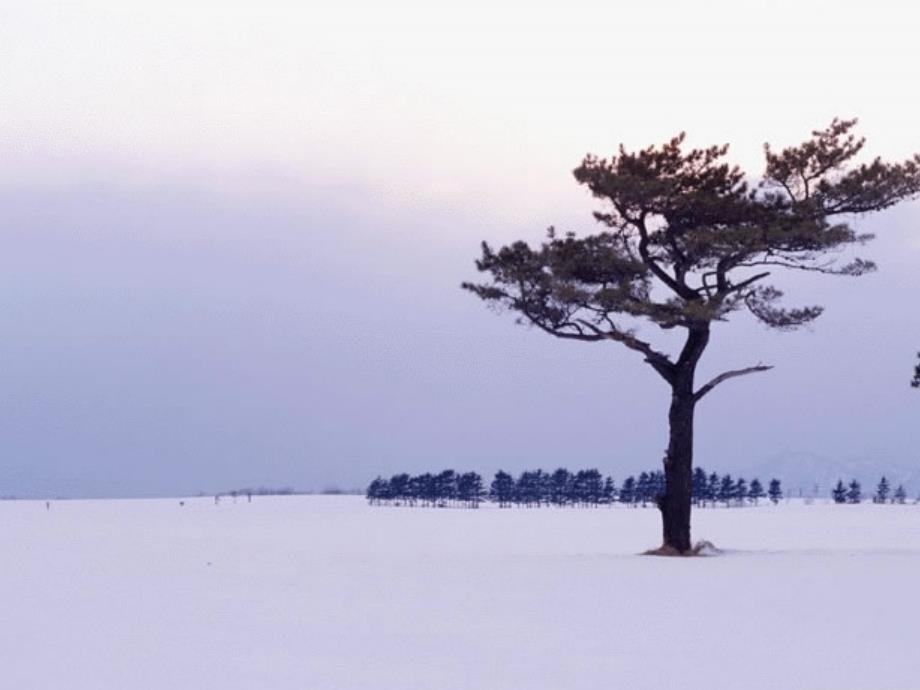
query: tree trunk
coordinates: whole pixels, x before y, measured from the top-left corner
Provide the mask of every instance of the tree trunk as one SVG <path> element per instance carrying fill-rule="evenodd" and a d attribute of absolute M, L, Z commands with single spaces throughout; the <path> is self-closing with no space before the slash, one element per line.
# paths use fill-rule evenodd
<path fill-rule="evenodd" d="M 663 546 L 675 550 L 680 553 L 688 553 L 691 548 L 690 522 L 691 514 L 692 488 L 693 426 L 695 403 L 691 389 L 689 393 L 675 389 L 672 394 L 672 400 L 669 413 L 669 424 L 670 430 L 668 450 L 664 462 L 666 485 L 665 494 L 659 501 L 663 524 Z"/>
<path fill-rule="evenodd" d="M 672 398 L 669 413 L 669 442 L 664 464 L 666 485 L 665 494 L 658 499 L 663 523 L 663 548 L 683 554 L 688 553 L 692 547 L 690 530 L 692 494 L 693 448 L 693 429 L 696 400 L 694 381 L 696 367 L 708 343 L 710 333 L 708 323 L 689 329 L 687 339 L 670 379 Z"/>

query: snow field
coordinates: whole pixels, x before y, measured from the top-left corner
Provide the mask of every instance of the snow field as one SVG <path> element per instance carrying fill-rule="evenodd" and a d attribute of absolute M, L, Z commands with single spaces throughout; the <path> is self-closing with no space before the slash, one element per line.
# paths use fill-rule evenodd
<path fill-rule="evenodd" d="M 695 688 L 920 688 L 916 654 L 920 613 L 920 506 L 838 506 L 824 503 L 699 510 L 694 515 L 694 538 L 710 540 L 728 552 L 715 558 L 669 559 L 634 555 L 660 542 L 658 513 L 653 508 L 434 509 L 368 506 L 358 497 L 253 497 L 253 501 L 209 498 L 144 500 L 57 501 L 48 512 L 40 501 L 0 501 L 0 605 L 0 674 L 2 686 L 22 690 L 143 689 L 490 690 Z"/>

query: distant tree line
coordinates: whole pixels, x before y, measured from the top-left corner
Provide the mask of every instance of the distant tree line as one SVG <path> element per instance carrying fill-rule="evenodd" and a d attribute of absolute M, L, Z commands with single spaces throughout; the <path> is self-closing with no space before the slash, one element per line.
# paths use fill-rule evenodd
<path fill-rule="evenodd" d="M 555 506 L 594 507 L 619 503 L 632 507 L 656 506 L 665 489 L 664 473 L 660 471 L 643 472 L 637 476 L 628 476 L 618 488 L 611 476 L 604 476 L 596 469 L 585 469 L 572 472 L 562 467 L 550 473 L 542 470 L 524 471 L 516 478 L 500 469 L 487 489 L 477 472 L 458 473 L 453 470 L 445 470 L 437 474 L 427 473 L 414 476 L 404 473 L 394 475 L 388 479 L 376 477 L 365 492 L 370 505 L 398 505 L 432 507 L 456 506 L 474 508 L 484 501 L 492 501 L 502 508 Z M 766 492 L 759 479 L 755 478 L 748 484 L 744 478 L 733 479 L 731 475 L 708 474 L 701 467 L 693 473 L 692 494 L 694 504 L 700 507 L 721 505 L 730 506 L 757 505 L 761 499 L 767 498 L 775 504 L 783 497 L 780 479 L 771 479 Z"/>
<path fill-rule="evenodd" d="M 244 487 L 246 488 L 236 489 L 219 492 L 215 495 L 220 497 L 229 496 L 233 498 L 240 496 L 288 496 L 301 494 L 305 492 L 298 491 L 290 487 L 254 487 L 256 488 Z M 199 496 L 207 495 L 202 492 Z"/>
<path fill-rule="evenodd" d="M 771 479 L 766 490 L 758 478 L 751 479 L 750 484 L 742 477 L 735 479 L 729 474 L 720 476 L 715 472 L 708 474 L 701 468 L 696 468 L 692 476 L 692 495 L 694 504 L 703 507 L 721 504 L 726 506 L 752 504 L 757 505 L 761 499 L 767 498 L 776 505 L 783 496 L 781 481 L 775 478 Z"/>
<path fill-rule="evenodd" d="M 836 504 L 858 504 L 862 502 L 862 491 L 860 482 L 854 479 L 846 486 L 842 480 L 838 480 L 837 485 L 832 489 L 831 496 Z M 887 503 L 896 504 L 905 504 L 907 500 L 907 494 L 902 484 L 898 486 L 893 493 L 886 477 L 883 475 L 877 486 L 876 491 L 872 498 L 872 503 L 883 504 Z"/>
<path fill-rule="evenodd" d="M 486 496 L 481 475 L 475 472 L 458 473 L 453 470 L 445 470 L 437 474 L 427 473 L 415 476 L 404 473 L 393 475 L 389 480 L 379 477 L 373 480 L 367 490 L 366 496 L 371 505 L 400 505 L 432 507 L 458 506 L 476 508 Z"/>

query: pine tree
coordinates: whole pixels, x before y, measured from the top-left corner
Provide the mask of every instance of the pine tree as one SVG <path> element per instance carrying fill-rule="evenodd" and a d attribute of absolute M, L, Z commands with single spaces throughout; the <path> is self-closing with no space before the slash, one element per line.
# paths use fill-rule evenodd
<path fill-rule="evenodd" d="M 382 499 L 386 492 L 385 488 L 386 482 L 382 477 L 379 476 L 373 480 L 366 491 L 366 497 L 370 505 L 380 505 Z"/>
<path fill-rule="evenodd" d="M 730 474 L 726 474 L 721 478 L 718 495 L 718 500 L 724 503 L 727 508 L 730 504 L 731 500 L 734 496 L 734 491 L 735 485 Z"/>
<path fill-rule="evenodd" d="M 743 506 L 746 501 L 748 490 L 747 483 L 743 478 L 739 478 L 734 486 L 733 495 L 737 504 Z"/>
<path fill-rule="evenodd" d="M 585 470 L 578 470 L 574 475 L 571 490 L 570 501 L 575 505 L 579 505 L 583 506 L 588 503 L 589 499 L 588 477 Z"/>
<path fill-rule="evenodd" d="M 754 478 L 751 482 L 748 492 L 748 498 L 757 506 L 759 502 L 759 499 L 765 496 L 763 488 L 758 478 Z"/>
<path fill-rule="evenodd" d="M 850 482 L 846 497 L 847 502 L 851 504 L 857 504 L 861 503 L 861 484 L 855 479 Z"/>
<path fill-rule="evenodd" d="M 781 481 L 775 478 L 770 481 L 768 492 L 769 498 L 774 505 L 778 504 L 779 500 L 782 499 L 783 495 L 781 487 Z"/>
<path fill-rule="evenodd" d="M 410 506 L 416 506 L 419 501 L 423 499 L 423 485 L 421 476 L 415 475 L 410 478 L 408 486 L 408 502 Z"/>
<path fill-rule="evenodd" d="M 552 480 L 550 474 L 542 470 L 538 470 L 536 479 L 537 483 L 537 487 L 538 497 L 540 505 L 549 505 L 551 501 L 552 487 Z"/>
<path fill-rule="evenodd" d="M 460 473 L 457 478 L 457 491 L 456 495 L 457 499 L 460 503 L 468 506 L 471 505 L 472 485 L 467 473 Z"/>
<path fill-rule="evenodd" d="M 531 473 L 531 499 L 534 506 L 540 507 L 545 503 L 549 503 L 549 476 L 541 469 L 537 469 Z"/>
<path fill-rule="evenodd" d="M 398 506 L 402 502 L 406 502 L 408 498 L 410 478 L 408 474 L 403 473 L 394 475 L 390 478 L 389 484 L 390 490 L 390 497 Z"/>
<path fill-rule="evenodd" d="M 420 496 L 423 506 L 428 506 L 433 507 L 437 505 L 438 497 L 438 489 L 436 477 L 430 473 L 424 473 L 418 477 L 418 482 L 420 489 Z"/>
<path fill-rule="evenodd" d="M 496 250 L 484 242 L 475 267 L 488 276 L 484 283 L 464 283 L 462 287 L 488 303 L 503 306 L 524 322 L 554 337 L 585 342 L 615 343 L 639 354 L 670 388 L 669 430 L 666 460 L 667 489 L 658 504 L 662 519 L 664 545 L 669 552 L 686 553 L 692 549 L 690 526 L 695 411 L 703 398 L 726 381 L 771 369 L 761 364 L 725 371 L 698 387 L 697 367 L 709 344 L 714 325 L 745 309 L 770 328 L 788 330 L 811 323 L 823 312 L 821 306 L 783 307 L 774 274 L 791 270 L 857 276 L 874 269 L 874 263 L 859 258 L 836 264 L 835 255 L 870 239 L 851 225 L 854 220 L 920 194 L 920 155 L 894 164 L 877 159 L 867 164 L 854 164 L 865 142 L 852 133 L 856 120 L 835 120 L 800 145 L 777 151 L 765 146 L 766 169 L 757 184 L 749 183 L 741 169 L 726 162 L 728 145 L 686 150 L 684 133 L 659 146 L 629 152 L 624 146 L 607 159 L 588 154 L 573 174 L 605 205 L 593 214 L 601 226 L 599 232 L 581 238 L 570 232 L 560 237 L 551 228 L 546 241 L 535 247 L 519 240 Z M 661 350 L 647 334 L 636 329 L 638 319 L 653 328 L 681 334 L 680 352 Z"/>
<path fill-rule="evenodd" d="M 457 476 L 454 470 L 444 470 L 435 477 L 435 489 L 436 499 L 438 507 L 444 507 L 449 505 L 456 500 L 457 494 Z"/>
<path fill-rule="evenodd" d="M 515 486 L 514 501 L 518 506 L 523 505 L 530 508 L 535 502 L 537 497 L 535 477 L 533 472 L 529 471 L 525 471 L 520 474 Z"/>
<path fill-rule="evenodd" d="M 846 502 L 847 498 L 847 489 L 842 480 L 838 480 L 837 486 L 833 489 L 832 494 L 834 502 L 838 504 L 842 504 Z"/>
<path fill-rule="evenodd" d="M 490 488 L 490 497 L 499 504 L 500 508 L 510 507 L 515 493 L 515 487 L 513 478 L 508 474 L 500 470 L 496 474 Z"/>
<path fill-rule="evenodd" d="M 641 502 L 642 507 L 646 507 L 647 502 L 651 499 L 651 489 L 649 475 L 647 472 L 641 472 L 638 479 L 636 491 L 638 501 Z"/>
<path fill-rule="evenodd" d="M 475 472 L 471 472 L 469 475 L 471 479 L 470 496 L 473 508 L 479 508 L 479 504 L 485 498 L 485 492 L 481 475 Z"/>
<path fill-rule="evenodd" d="M 899 485 L 896 490 L 894 494 L 893 503 L 904 505 L 906 502 L 907 495 L 903 485 Z"/>
<path fill-rule="evenodd" d="M 611 476 L 607 476 L 604 482 L 602 502 L 606 505 L 610 505 L 614 503 L 616 499 L 616 489 L 615 484 Z"/>
<path fill-rule="evenodd" d="M 703 504 L 706 498 L 707 478 L 704 468 L 696 467 L 693 472 L 692 485 L 692 495 L 693 505 L 698 506 Z"/>
<path fill-rule="evenodd" d="M 714 472 L 709 475 L 706 490 L 706 500 L 714 507 L 719 495 L 720 483 L 720 477 Z"/>
<path fill-rule="evenodd" d="M 571 488 L 572 478 L 570 472 L 564 468 L 559 468 L 551 474 L 550 485 L 550 499 L 556 506 L 561 506 L 566 504 Z"/>
<path fill-rule="evenodd" d="M 457 480 L 457 500 L 463 503 L 470 508 L 477 508 L 482 497 L 482 481 L 480 475 L 475 472 L 468 472 L 460 475 Z"/>
<path fill-rule="evenodd" d="M 619 493 L 619 501 L 629 506 L 633 506 L 636 501 L 636 481 L 633 476 L 629 476 L 624 481 Z"/>
<path fill-rule="evenodd" d="M 883 475 L 877 487 L 875 496 L 873 498 L 873 502 L 883 504 L 888 501 L 890 490 L 889 484 L 886 477 Z"/>
<path fill-rule="evenodd" d="M 604 487 L 602 474 L 596 469 L 589 469 L 584 472 L 585 495 L 586 503 L 595 507 L 599 505 L 603 497 L 603 491 Z"/>

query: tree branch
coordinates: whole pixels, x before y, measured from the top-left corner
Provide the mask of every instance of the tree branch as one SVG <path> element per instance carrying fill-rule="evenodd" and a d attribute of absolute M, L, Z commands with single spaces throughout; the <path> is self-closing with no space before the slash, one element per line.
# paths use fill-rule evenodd
<path fill-rule="evenodd" d="M 638 252 L 643 262 L 659 280 L 672 290 L 676 294 L 685 299 L 692 300 L 699 299 L 697 293 L 686 285 L 686 283 L 679 281 L 670 275 L 661 267 L 656 258 L 651 255 L 649 248 L 650 237 L 643 218 L 638 221 L 631 222 L 639 232 Z"/>
<path fill-rule="evenodd" d="M 593 332 L 596 337 L 609 339 L 623 344 L 630 349 L 644 354 L 646 360 L 666 381 L 670 382 L 673 376 L 674 366 L 667 355 L 652 348 L 650 344 L 639 339 L 629 333 L 612 327 L 608 332 L 587 321 L 579 318 L 578 322 Z"/>
<path fill-rule="evenodd" d="M 726 294 L 740 291 L 749 286 L 769 276 L 770 272 L 765 272 L 755 275 L 736 284 L 730 285 L 725 291 Z"/>
<path fill-rule="evenodd" d="M 694 395 L 695 401 L 698 401 L 720 384 L 729 379 L 742 376 L 753 373 L 767 371 L 773 368 L 773 366 L 759 364 L 758 365 L 738 370 L 733 370 L 725 372 L 717 376 L 708 383 L 699 389 Z"/>
<path fill-rule="evenodd" d="M 822 266 L 812 266 L 781 260 L 763 259 L 765 260 L 755 260 L 736 264 L 737 267 L 777 266 L 785 268 L 831 275 L 836 275 L 837 271 L 831 267 L 832 263 L 828 262 Z M 764 276 L 770 274 L 763 274 Z"/>

